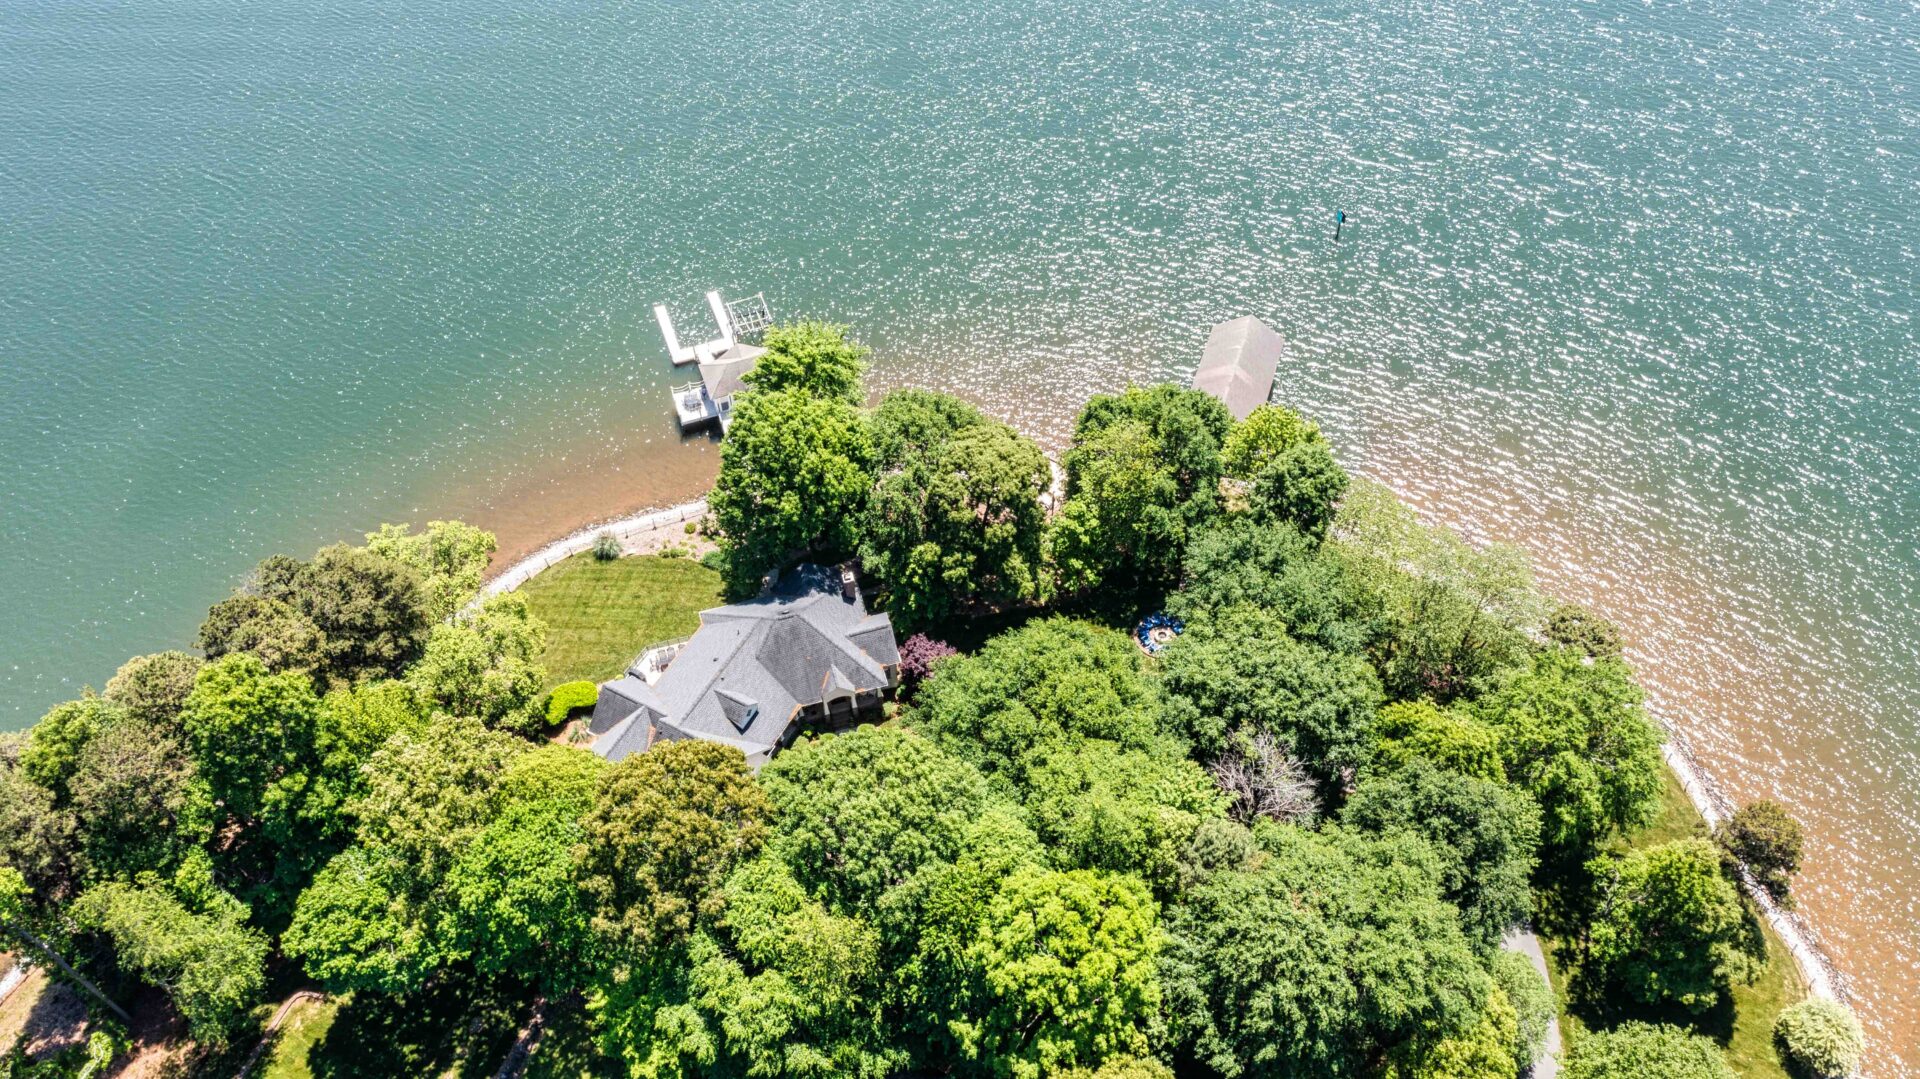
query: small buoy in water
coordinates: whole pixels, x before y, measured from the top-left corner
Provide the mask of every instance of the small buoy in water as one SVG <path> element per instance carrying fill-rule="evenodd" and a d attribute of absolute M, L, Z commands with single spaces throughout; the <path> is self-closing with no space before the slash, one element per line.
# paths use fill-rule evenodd
<path fill-rule="evenodd" d="M 1340 238 L 1341 228 L 1345 219 L 1344 211 L 1336 211 L 1336 228 L 1335 241 L 1338 242 Z"/>

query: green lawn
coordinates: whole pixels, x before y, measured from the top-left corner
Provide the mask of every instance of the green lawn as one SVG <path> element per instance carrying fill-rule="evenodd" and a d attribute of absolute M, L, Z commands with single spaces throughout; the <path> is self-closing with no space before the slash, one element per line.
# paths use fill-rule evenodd
<path fill-rule="evenodd" d="M 1755 982 L 1734 987 L 1729 1003 L 1698 1017 L 1679 1009 L 1643 1010 L 1620 1014 L 1615 1018 L 1639 1018 L 1688 1026 L 1721 1042 L 1733 1070 L 1744 1079 L 1790 1079 L 1773 1046 L 1771 1028 L 1780 1011 L 1805 997 L 1806 990 L 1794 961 L 1781 940 L 1764 919 L 1756 919 L 1766 942 L 1767 963 Z M 1658 819 L 1629 840 L 1634 847 L 1643 847 L 1706 833 L 1705 823 L 1672 773 L 1668 771 Z M 1565 1025 L 1577 1031 L 1594 1015 L 1577 1005 L 1569 1007 L 1566 990 L 1568 967 L 1574 945 L 1563 941 L 1548 941 L 1547 951 L 1555 988 L 1562 1001 Z"/>
<path fill-rule="evenodd" d="M 274 1037 L 274 1042 L 262 1058 L 256 1072 L 263 1079 L 312 1079 L 313 1074 L 309 1062 L 315 1048 L 325 1040 L 340 1012 L 342 1001 L 338 998 L 302 1001 L 291 1010 Z"/>
<path fill-rule="evenodd" d="M 698 611 L 723 604 L 721 576 L 693 559 L 632 556 L 601 562 L 584 553 L 562 562 L 526 582 L 519 590 L 532 612 L 548 626 L 548 643 L 543 659 L 549 687 L 572 680 L 604 681 L 615 677 L 650 644 L 690 635 L 699 627 Z"/>

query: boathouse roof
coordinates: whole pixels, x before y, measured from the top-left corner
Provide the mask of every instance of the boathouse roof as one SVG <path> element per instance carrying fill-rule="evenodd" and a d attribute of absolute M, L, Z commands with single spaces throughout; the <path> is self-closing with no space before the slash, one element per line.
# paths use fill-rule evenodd
<path fill-rule="evenodd" d="M 1254 409 L 1267 402 L 1272 390 L 1279 362 L 1286 350 L 1285 340 L 1259 318 L 1247 316 L 1215 325 L 1212 329 L 1200 363 L 1192 379 L 1192 386 L 1221 400 L 1236 420 L 1244 420 Z"/>

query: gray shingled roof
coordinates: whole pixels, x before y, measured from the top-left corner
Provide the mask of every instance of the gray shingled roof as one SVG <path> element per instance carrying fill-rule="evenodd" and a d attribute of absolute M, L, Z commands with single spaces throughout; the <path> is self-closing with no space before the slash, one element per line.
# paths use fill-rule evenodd
<path fill-rule="evenodd" d="M 594 720 L 595 751 L 613 761 L 647 748 L 650 740 L 704 739 L 739 746 L 752 758 L 769 756 L 801 706 L 820 703 L 826 695 L 888 688 L 887 666 L 900 661 L 889 618 L 868 614 L 859 596 L 843 597 L 836 574 L 820 566 L 802 566 L 790 572 L 770 595 L 701 612 L 702 625 L 652 687 L 631 688 L 632 676 L 604 684 Z"/>
<path fill-rule="evenodd" d="M 1215 325 L 1212 329 L 1200 363 L 1192 379 L 1193 388 L 1209 393 L 1222 401 L 1236 420 L 1243 420 L 1257 407 L 1267 402 L 1272 390 L 1278 364 L 1287 349 L 1283 338 L 1258 318 L 1248 316 Z"/>
<path fill-rule="evenodd" d="M 745 388 L 742 377 L 753 369 L 765 349 L 755 345 L 737 344 L 715 358 L 715 362 L 700 364 L 700 371 L 702 380 L 710 397 L 716 402 Z"/>

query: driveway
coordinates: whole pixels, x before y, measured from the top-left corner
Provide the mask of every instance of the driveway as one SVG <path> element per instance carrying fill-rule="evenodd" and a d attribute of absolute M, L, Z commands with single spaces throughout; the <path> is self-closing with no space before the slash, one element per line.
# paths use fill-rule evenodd
<path fill-rule="evenodd" d="M 1560 1066 L 1562 1043 L 1560 1026 L 1557 1013 L 1550 1024 L 1541 1054 L 1528 1073 L 1535 1079 L 1556 1079 Z M 1537 936 L 1529 930 L 1517 929 L 1509 932 L 1503 943 L 1503 948 L 1526 956 L 1546 983 L 1551 986 L 1551 982 L 1540 942 Z"/>

